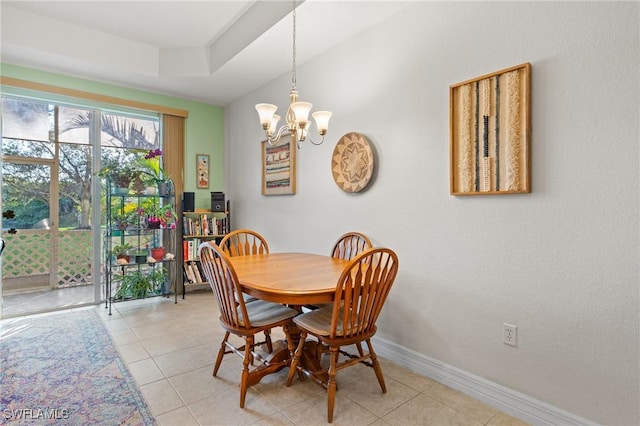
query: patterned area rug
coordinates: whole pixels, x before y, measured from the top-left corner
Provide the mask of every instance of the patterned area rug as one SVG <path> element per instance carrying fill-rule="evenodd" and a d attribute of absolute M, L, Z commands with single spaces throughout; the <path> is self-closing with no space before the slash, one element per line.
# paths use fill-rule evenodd
<path fill-rule="evenodd" d="M 155 421 L 132 377 L 116 351 L 110 336 L 103 323 L 93 308 L 0 321 L 0 424 L 46 424 L 50 423 L 76 425 L 155 425 Z"/>

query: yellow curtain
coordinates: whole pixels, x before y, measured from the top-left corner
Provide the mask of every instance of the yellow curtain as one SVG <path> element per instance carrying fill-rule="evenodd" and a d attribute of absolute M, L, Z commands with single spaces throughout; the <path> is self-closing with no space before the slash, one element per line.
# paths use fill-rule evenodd
<path fill-rule="evenodd" d="M 177 239 L 176 254 L 176 267 L 170 278 L 176 292 L 181 291 L 183 265 L 182 224 L 182 195 L 184 191 L 184 170 L 185 134 L 185 118 L 166 114 L 163 114 L 162 118 L 163 126 L 163 164 L 165 170 L 172 180 L 175 188 L 177 221 L 176 237 Z"/>
<path fill-rule="evenodd" d="M 181 117 L 164 114 L 162 117 L 163 123 L 163 159 L 164 169 L 173 181 L 177 200 L 179 201 L 184 190 L 184 175 L 183 170 L 184 162 L 185 140 L 185 119 Z"/>

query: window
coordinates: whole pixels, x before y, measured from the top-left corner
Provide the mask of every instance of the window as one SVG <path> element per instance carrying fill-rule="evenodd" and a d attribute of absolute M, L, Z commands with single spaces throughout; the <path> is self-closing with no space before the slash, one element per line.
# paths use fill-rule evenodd
<path fill-rule="evenodd" d="M 96 184 L 96 167 L 112 162 L 119 167 L 131 165 L 141 157 L 141 152 L 162 147 L 160 113 L 139 114 L 87 105 L 76 104 L 3 94 L 2 103 L 2 197 L 3 211 L 12 210 L 15 218 L 2 220 L 3 235 L 9 249 L 4 252 L 2 292 L 4 312 L 10 305 L 5 296 L 25 291 L 26 287 L 47 290 L 76 286 L 93 285 L 95 291 L 89 294 L 90 300 L 86 299 L 87 292 L 83 292 L 82 299 L 58 298 L 64 307 L 97 302 L 105 297 L 101 284 L 100 259 L 94 259 L 102 250 L 102 229 L 105 207 L 101 207 L 102 219 L 93 213 L 104 199 L 104 186 Z M 9 231 L 13 228 L 19 232 L 15 235 Z M 45 309 L 56 308 L 50 304 Z"/>
<path fill-rule="evenodd" d="M 115 163 L 123 166 L 133 164 L 140 151 L 161 148 L 160 121 L 157 114 L 146 116 L 51 103 L 21 98 L 3 97 L 2 122 L 2 156 L 9 157 L 57 160 L 57 179 L 60 192 L 60 227 L 90 228 L 91 206 L 91 180 L 94 175 L 92 168 L 93 152 L 100 152 L 101 164 Z M 19 162 L 12 166 L 13 178 L 24 180 L 26 185 L 32 175 L 33 166 L 27 163 Z M 16 200 L 16 205 L 3 207 L 14 209 L 17 217 L 23 216 L 21 210 L 28 208 L 22 201 Z M 33 191 L 33 195 L 48 204 L 49 196 L 46 190 Z M 99 118 L 100 132 L 93 130 Z M 91 138 L 98 133 L 100 138 Z M 4 178 L 11 179 L 12 175 Z"/>

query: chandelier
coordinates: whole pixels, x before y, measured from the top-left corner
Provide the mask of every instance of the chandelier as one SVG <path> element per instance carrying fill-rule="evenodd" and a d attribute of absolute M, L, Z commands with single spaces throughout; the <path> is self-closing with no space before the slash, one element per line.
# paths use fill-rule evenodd
<path fill-rule="evenodd" d="M 258 112 L 261 124 L 265 132 L 267 141 L 270 145 L 274 145 L 278 144 L 281 138 L 286 136 L 295 137 L 298 148 L 302 148 L 302 144 L 307 138 L 315 145 L 319 145 L 324 141 L 324 137 L 328 130 L 328 122 L 332 114 L 330 111 L 317 111 L 311 114 L 315 121 L 317 130 L 321 137 L 321 141 L 315 142 L 308 134 L 309 123 L 308 116 L 313 104 L 306 102 L 298 101 L 298 93 L 296 87 L 296 0 L 293 0 L 293 32 L 292 67 L 292 88 L 289 96 L 290 102 L 286 115 L 286 123 L 278 129 L 277 127 L 280 116 L 276 114 L 277 106 L 272 104 L 261 103 L 254 106 Z"/>

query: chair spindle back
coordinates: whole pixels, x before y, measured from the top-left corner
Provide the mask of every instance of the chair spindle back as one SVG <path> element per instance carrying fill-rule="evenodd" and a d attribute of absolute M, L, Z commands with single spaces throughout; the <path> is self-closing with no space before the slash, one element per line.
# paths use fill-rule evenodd
<path fill-rule="evenodd" d="M 221 240 L 219 246 L 226 255 L 230 257 L 252 255 L 269 253 L 268 243 L 264 237 L 255 231 L 246 229 L 231 231 Z"/>
<path fill-rule="evenodd" d="M 251 328 L 247 313 L 246 306 L 243 299 L 237 275 L 226 254 L 213 242 L 204 242 L 199 247 L 199 253 L 201 264 L 204 274 L 212 289 L 219 307 L 220 313 L 220 321 L 224 323 L 229 329 L 244 329 Z"/>
<path fill-rule="evenodd" d="M 342 235 L 334 245 L 331 256 L 335 258 L 350 260 L 360 253 L 367 249 L 372 248 L 372 244 L 369 238 L 364 234 L 356 232 L 349 232 Z"/>
<path fill-rule="evenodd" d="M 394 251 L 386 248 L 375 248 L 364 251 L 352 259 L 340 276 L 336 288 L 330 333 L 330 338 L 340 337 L 349 338 L 375 333 L 375 323 L 393 284 L 398 270 L 398 258 Z"/>

